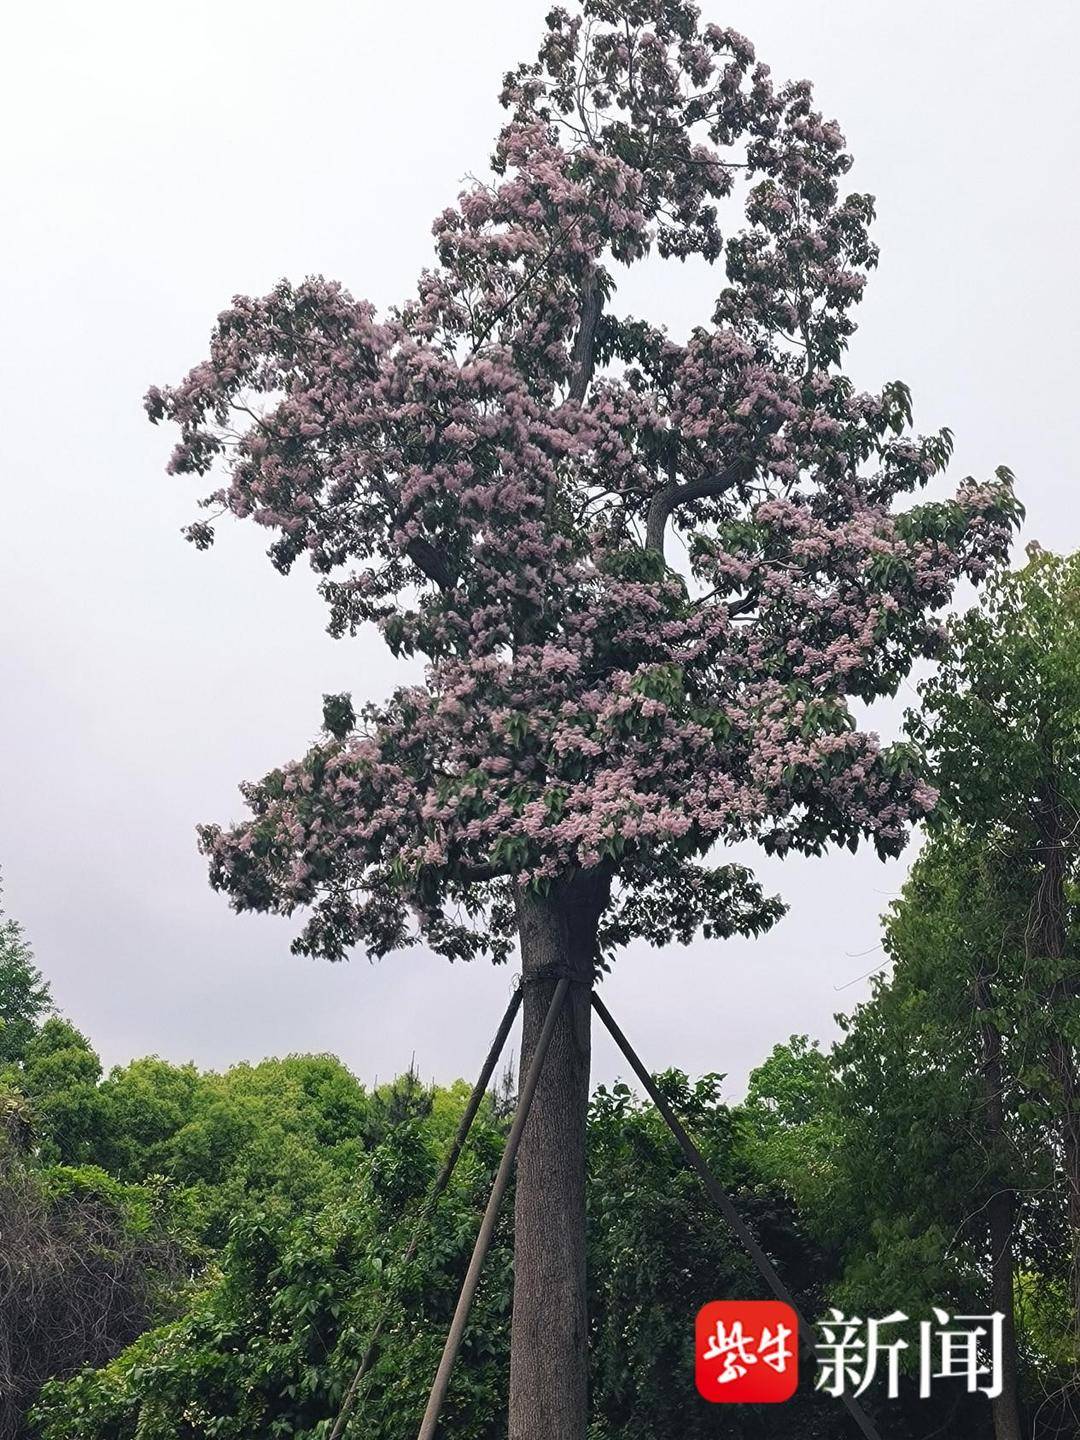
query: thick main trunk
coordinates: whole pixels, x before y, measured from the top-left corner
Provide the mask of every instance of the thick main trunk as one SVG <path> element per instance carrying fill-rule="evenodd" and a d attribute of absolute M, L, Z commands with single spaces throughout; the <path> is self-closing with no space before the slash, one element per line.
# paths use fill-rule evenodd
<path fill-rule="evenodd" d="M 587 1331 L 585 1241 L 585 1154 L 590 1061 L 590 997 L 595 965 L 597 925 L 608 896 L 608 880 L 591 874 L 581 874 L 554 887 L 548 896 L 519 892 L 517 904 L 524 987 L 521 1074 L 524 1078 L 560 972 L 574 977 L 548 1052 L 518 1156 L 515 1193 L 514 1284 L 510 1375 L 509 1440 L 584 1440 L 587 1426 Z"/>

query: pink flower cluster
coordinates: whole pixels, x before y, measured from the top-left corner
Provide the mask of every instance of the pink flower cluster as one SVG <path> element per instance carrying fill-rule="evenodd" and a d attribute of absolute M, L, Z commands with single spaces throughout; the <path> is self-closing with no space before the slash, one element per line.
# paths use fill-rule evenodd
<path fill-rule="evenodd" d="M 841 370 L 854 310 L 875 261 L 871 198 L 840 189 L 851 163 L 840 130 L 816 111 L 808 84 L 777 86 L 741 35 L 700 22 L 685 0 L 640 0 L 633 24 L 612 23 L 602 0 L 586 0 L 574 14 L 555 8 L 539 58 L 508 76 L 502 98 L 511 115 L 496 143 L 492 172 L 435 221 L 436 260 L 409 301 L 384 317 L 321 277 L 234 302 L 215 325 L 208 357 L 178 385 L 149 391 L 148 414 L 180 427 L 170 470 L 218 477 L 205 506 L 267 527 L 279 570 L 304 556 L 320 576 L 336 634 L 373 622 L 394 652 L 426 656 L 427 675 L 262 781 L 242 787 L 252 815 L 236 827 L 202 829 L 213 880 L 241 908 L 312 912 L 298 946 L 336 957 L 357 943 L 381 954 L 419 934 L 450 956 L 504 952 L 512 922 L 509 888 L 599 866 L 614 876 L 620 939 L 764 924 L 749 881 L 706 868 L 717 842 L 755 838 L 778 852 L 869 840 L 891 854 L 934 800 L 911 755 L 856 729 L 847 699 L 892 693 L 915 660 L 940 644 L 939 612 L 962 574 L 977 580 L 1003 557 L 1019 512 L 1006 471 L 947 502 L 899 507 L 949 460 L 951 436 L 912 434 L 910 396 L 901 384 L 860 395 Z M 706 322 L 683 344 L 615 307 L 615 269 L 652 253 L 723 260 L 727 280 Z M 740 171 L 749 178 L 743 228 L 722 241 L 718 213 Z M 665 561 L 664 529 L 685 540 L 691 560 L 684 575 Z M 654 904 L 660 886 L 679 898 L 665 923 Z M 212 517 L 188 531 L 201 547 L 213 540 Z"/>

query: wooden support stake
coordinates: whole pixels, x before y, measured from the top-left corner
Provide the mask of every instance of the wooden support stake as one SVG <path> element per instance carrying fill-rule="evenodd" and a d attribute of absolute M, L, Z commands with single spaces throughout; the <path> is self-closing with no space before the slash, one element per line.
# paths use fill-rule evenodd
<path fill-rule="evenodd" d="M 571 982 L 569 975 L 563 975 L 556 987 L 536 1046 L 469 1265 L 419 1432 L 417 1440 L 434 1440 L 438 1419 L 464 1335 L 469 1313 L 493 1236 L 501 1202 L 505 1193 L 552 1035 Z"/>
<path fill-rule="evenodd" d="M 518 985 L 514 991 L 460 1121 L 453 1141 L 442 1166 L 427 1196 L 408 1246 L 402 1257 L 401 1265 L 408 1265 L 416 1255 L 422 1236 L 441 1196 L 449 1183 L 476 1115 L 485 1095 L 522 1001 L 522 991 Z M 383 1328 L 389 1313 L 390 1299 L 389 1295 L 382 1307 L 357 1370 L 344 1397 L 328 1440 L 339 1440 L 343 1434 L 362 1382 L 374 1362 Z"/>

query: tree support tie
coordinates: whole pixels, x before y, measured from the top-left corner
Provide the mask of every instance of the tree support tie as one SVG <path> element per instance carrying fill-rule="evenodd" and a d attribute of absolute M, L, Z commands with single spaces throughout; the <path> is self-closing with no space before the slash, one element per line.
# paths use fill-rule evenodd
<path fill-rule="evenodd" d="M 438 1201 L 449 1184 L 476 1115 L 487 1091 L 522 1001 L 522 990 L 516 986 L 461 1118 L 451 1146 L 425 1200 L 408 1246 L 402 1257 L 401 1265 L 408 1265 L 416 1255 L 424 1231 L 434 1213 Z M 386 1296 L 359 1365 L 346 1392 L 328 1440 L 338 1440 L 344 1435 L 347 1423 L 363 1382 L 375 1360 L 382 1331 L 389 1314 L 390 1298 Z"/>
<path fill-rule="evenodd" d="M 594 977 L 591 972 L 583 972 L 565 964 L 552 963 L 528 969 L 518 977 L 518 985 L 521 990 L 528 986 L 545 982 L 566 980 L 572 984 L 584 984 L 589 986 L 593 985 Z"/>
<path fill-rule="evenodd" d="M 792 1309 L 797 1317 L 800 1343 L 811 1359 L 816 1357 L 811 1328 L 759 1243 L 739 1214 L 732 1201 L 710 1170 L 703 1156 L 665 1097 L 600 998 L 594 990 L 591 998 L 593 1007 L 675 1137 L 686 1161 L 700 1176 L 707 1192 L 749 1254 L 774 1296 Z M 866 1440 L 882 1440 L 877 1429 L 854 1398 L 842 1393 L 839 1398 Z"/>
<path fill-rule="evenodd" d="M 438 1420 L 461 1344 L 484 1262 L 491 1244 L 499 1212 L 556 1023 L 570 987 L 571 977 L 565 973 L 559 980 L 533 1054 L 514 1118 L 465 1278 L 418 1436 L 418 1440 L 434 1440 Z"/>

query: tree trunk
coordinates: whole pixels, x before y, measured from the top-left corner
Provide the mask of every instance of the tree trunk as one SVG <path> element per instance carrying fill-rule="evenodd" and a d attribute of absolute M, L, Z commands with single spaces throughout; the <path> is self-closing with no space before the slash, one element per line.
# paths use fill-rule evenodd
<path fill-rule="evenodd" d="M 1075 1056 L 1072 1047 L 1061 1034 L 1053 1034 L 1050 1046 L 1050 1067 L 1062 1094 L 1061 1150 L 1066 1191 L 1067 1216 L 1071 1240 L 1070 1277 L 1073 1317 L 1073 1341 L 1077 1361 L 1080 1365 L 1080 1087 Z M 1063 986 L 1056 987 L 1055 1000 L 1062 1000 L 1067 996 Z"/>
<path fill-rule="evenodd" d="M 560 971 L 574 977 L 555 1030 L 518 1155 L 515 1193 L 514 1284 L 510 1375 L 509 1440 L 585 1440 L 587 1425 L 587 1335 L 585 1225 L 586 1128 L 590 1063 L 591 998 L 599 918 L 608 900 L 610 879 L 590 871 L 558 883 L 546 897 L 519 891 L 517 901 L 524 987 L 521 1077 L 525 1076 Z"/>
<path fill-rule="evenodd" d="M 1014 1290 L 1015 1263 L 1013 1233 L 1016 1195 L 1005 1179 L 1003 1149 L 1005 1132 L 1001 1035 L 992 1023 L 984 1021 L 980 1027 L 982 1077 L 986 1107 L 989 1148 L 993 1157 L 991 1180 L 994 1188 L 988 1206 L 991 1265 L 991 1310 L 1003 1314 L 1001 1361 L 1001 1394 L 991 1401 L 995 1440 L 1022 1440 L 1018 1393 L 1018 1366 Z M 976 1002 L 980 1010 L 988 1011 L 993 1004 L 987 976 L 981 972 L 976 978 Z"/>
<path fill-rule="evenodd" d="M 991 1251 L 992 1309 L 1003 1314 L 1001 1346 L 1001 1394 L 991 1401 L 995 1440 L 1023 1440 L 1018 1395 L 1018 1360 L 1014 1302 L 1014 1277 L 1015 1267 L 1013 1242 L 1014 1206 L 1012 1191 L 1001 1189 L 992 1196 L 989 1206 L 989 1222 Z"/>

